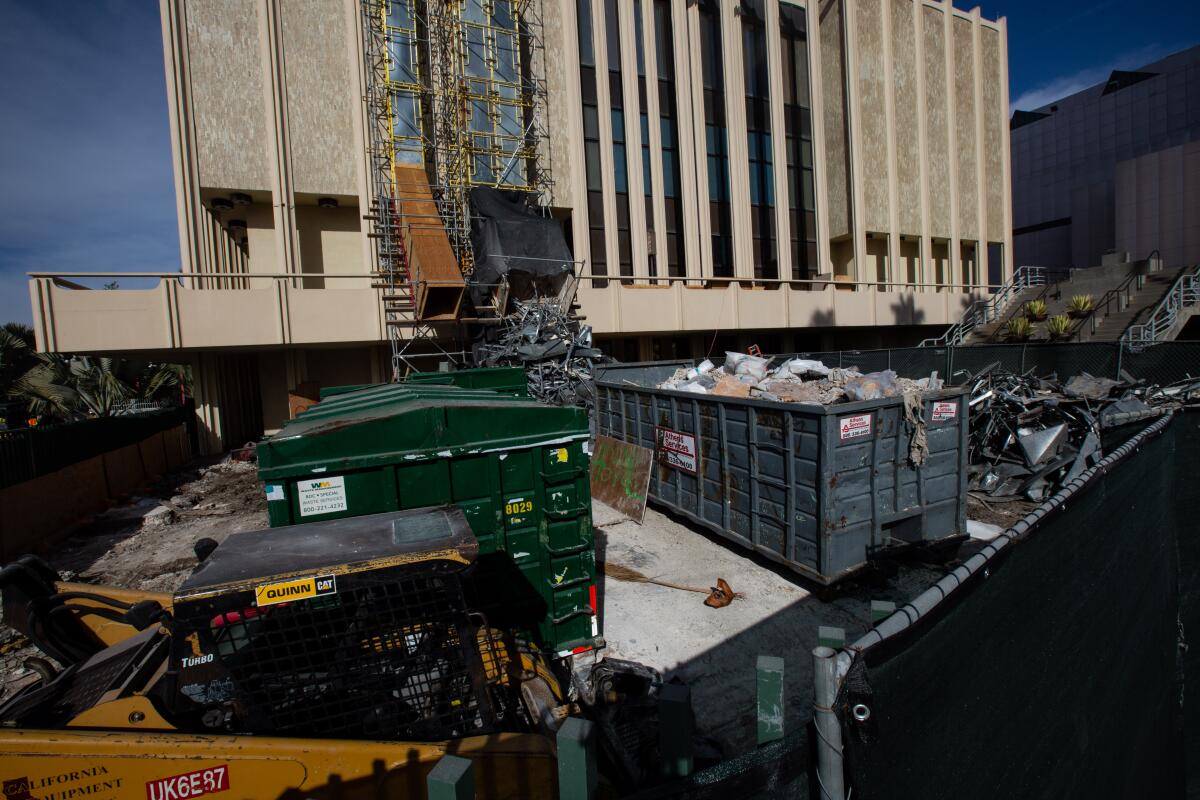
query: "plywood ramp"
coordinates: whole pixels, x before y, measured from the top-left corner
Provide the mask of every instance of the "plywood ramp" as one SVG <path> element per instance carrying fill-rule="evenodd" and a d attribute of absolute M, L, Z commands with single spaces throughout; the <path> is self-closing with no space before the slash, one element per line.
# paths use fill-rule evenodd
<path fill-rule="evenodd" d="M 424 167 L 420 165 L 397 164 L 394 168 L 397 204 L 401 225 L 401 234 L 408 257 L 414 292 L 414 301 L 417 318 L 421 320 L 452 320 L 457 318 L 465 287 L 463 277 L 435 203 Z"/>

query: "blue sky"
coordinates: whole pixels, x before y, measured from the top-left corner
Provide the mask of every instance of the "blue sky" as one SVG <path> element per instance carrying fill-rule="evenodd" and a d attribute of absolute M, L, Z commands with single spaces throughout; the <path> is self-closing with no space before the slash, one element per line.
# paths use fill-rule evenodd
<path fill-rule="evenodd" d="M 158 4 L 152 0 L 0 0 L 0 145 L 0 322 L 31 320 L 25 271 L 159 271 L 179 269 L 179 258 Z M 1016 0 L 994 0 L 981 6 L 985 18 L 1008 17 L 1010 93 L 1014 108 L 1033 108 L 1101 81 L 1114 69 L 1130 69 L 1200 41 L 1200 4 L 1165 0 L 1109 0 L 1093 3 Z"/>

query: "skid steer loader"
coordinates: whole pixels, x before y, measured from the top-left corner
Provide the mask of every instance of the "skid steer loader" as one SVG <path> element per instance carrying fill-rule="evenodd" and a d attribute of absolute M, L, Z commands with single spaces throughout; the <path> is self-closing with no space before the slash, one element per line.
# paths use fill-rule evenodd
<path fill-rule="evenodd" d="M 477 543 L 461 510 L 449 506 L 357 517 L 232 534 L 219 546 L 207 539 L 197 544 L 198 567 L 172 596 L 64 582 L 43 560 L 28 555 L 0 570 L 5 622 L 28 636 L 49 658 L 26 662 L 39 678 L 0 704 L 0 783 L 5 798 L 181 800 L 194 797 L 425 798 L 425 775 L 444 754 L 473 760 L 478 798 L 556 798 L 557 768 L 553 735 L 566 717 L 585 714 L 599 721 L 609 769 L 617 785 L 638 782 L 639 764 L 654 761 L 645 733 L 661 680 L 653 670 L 609 659 L 571 665 L 539 651 L 469 608 L 463 591 L 477 556 Z"/>

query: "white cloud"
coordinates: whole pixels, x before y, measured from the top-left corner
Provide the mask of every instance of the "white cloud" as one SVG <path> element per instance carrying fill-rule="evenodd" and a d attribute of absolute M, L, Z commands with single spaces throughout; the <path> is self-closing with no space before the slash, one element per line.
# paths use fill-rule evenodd
<path fill-rule="evenodd" d="M 1108 63 L 1089 67 L 1074 73 L 1056 77 L 1023 93 L 1010 102 L 1010 114 L 1016 110 L 1031 111 L 1069 96 L 1106 80 L 1113 70 L 1134 70 L 1169 54 L 1180 48 L 1154 43 L 1119 55 Z"/>

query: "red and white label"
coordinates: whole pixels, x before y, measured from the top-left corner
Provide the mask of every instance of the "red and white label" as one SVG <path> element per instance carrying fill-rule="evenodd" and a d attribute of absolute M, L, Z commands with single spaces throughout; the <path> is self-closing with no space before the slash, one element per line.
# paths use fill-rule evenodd
<path fill-rule="evenodd" d="M 957 414 L 958 404 L 955 402 L 934 402 L 932 410 L 932 421 L 940 421 L 954 419 Z"/>
<path fill-rule="evenodd" d="M 867 436 L 871 433 L 871 414 L 860 414 L 841 418 L 839 421 L 839 430 L 840 440 L 845 440 Z"/>
<path fill-rule="evenodd" d="M 658 450 L 661 455 L 659 460 L 669 465 L 693 474 L 697 474 L 697 449 L 695 437 L 690 434 L 683 433 L 666 428 L 658 427 L 656 441 Z"/>
<path fill-rule="evenodd" d="M 222 765 L 146 782 L 147 800 L 185 800 L 229 790 L 228 765 Z"/>

